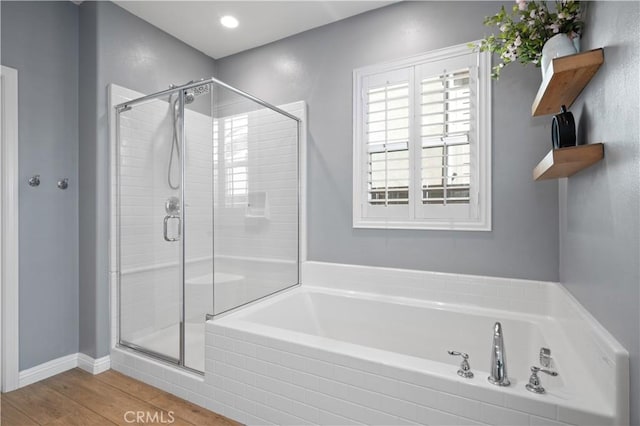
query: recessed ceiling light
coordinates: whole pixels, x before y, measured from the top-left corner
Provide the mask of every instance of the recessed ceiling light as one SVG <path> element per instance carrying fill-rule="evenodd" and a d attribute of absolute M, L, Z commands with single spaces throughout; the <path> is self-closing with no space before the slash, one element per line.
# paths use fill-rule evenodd
<path fill-rule="evenodd" d="M 238 27 L 239 23 L 237 19 L 231 15 L 227 15 L 220 18 L 220 22 L 224 27 L 229 28 L 234 28 Z"/>

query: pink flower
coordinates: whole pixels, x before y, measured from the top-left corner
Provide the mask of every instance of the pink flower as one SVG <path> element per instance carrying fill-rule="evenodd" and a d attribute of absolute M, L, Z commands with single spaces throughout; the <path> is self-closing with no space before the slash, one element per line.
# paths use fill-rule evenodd
<path fill-rule="evenodd" d="M 516 0 L 516 2 L 520 11 L 523 11 L 527 9 L 527 1 L 525 0 Z"/>
<path fill-rule="evenodd" d="M 553 33 L 559 33 L 560 28 L 559 24 L 555 23 L 548 26 L 549 29 L 552 29 Z"/>

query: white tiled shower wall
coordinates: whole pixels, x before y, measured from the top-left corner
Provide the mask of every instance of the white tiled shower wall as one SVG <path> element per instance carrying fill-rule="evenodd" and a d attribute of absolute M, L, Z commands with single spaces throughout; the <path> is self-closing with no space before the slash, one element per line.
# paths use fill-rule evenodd
<path fill-rule="evenodd" d="M 257 215 L 243 203 L 238 205 L 221 208 L 219 201 L 215 214 L 215 237 L 217 254 L 234 257 L 264 258 L 297 261 L 298 217 L 298 209 L 297 126 L 293 120 L 270 110 L 263 109 L 245 114 L 248 118 L 248 160 L 247 164 L 249 196 L 266 194 L 266 205 L 263 216 Z M 290 111 L 295 115 L 302 113 L 301 107 Z"/>

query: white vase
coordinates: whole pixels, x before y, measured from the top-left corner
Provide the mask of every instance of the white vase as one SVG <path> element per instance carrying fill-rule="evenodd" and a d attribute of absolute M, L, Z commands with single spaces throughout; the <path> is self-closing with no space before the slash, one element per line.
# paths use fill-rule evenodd
<path fill-rule="evenodd" d="M 571 38 L 566 34 L 560 33 L 562 34 L 557 34 L 550 38 L 544 45 L 542 51 L 541 66 L 542 78 L 544 79 L 552 60 L 552 59 L 577 53 L 577 50 Z"/>
<path fill-rule="evenodd" d="M 581 51 L 580 47 L 581 45 L 580 43 L 581 39 L 580 35 L 575 35 L 572 40 L 572 42 L 576 50 L 576 54 L 577 53 Z"/>

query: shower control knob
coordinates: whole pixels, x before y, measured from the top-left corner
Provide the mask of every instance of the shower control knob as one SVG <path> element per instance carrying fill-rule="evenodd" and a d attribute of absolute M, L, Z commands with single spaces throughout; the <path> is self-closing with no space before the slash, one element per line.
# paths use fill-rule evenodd
<path fill-rule="evenodd" d="M 171 196 L 166 200 L 165 205 L 165 210 L 168 215 L 179 215 L 180 213 L 180 200 L 179 198 L 175 196 Z"/>
<path fill-rule="evenodd" d="M 57 185 L 58 188 L 62 190 L 64 190 L 68 188 L 68 178 L 65 178 L 58 180 Z"/>

